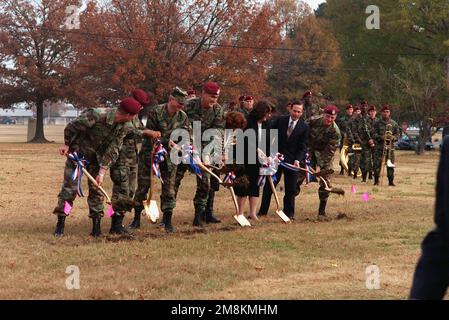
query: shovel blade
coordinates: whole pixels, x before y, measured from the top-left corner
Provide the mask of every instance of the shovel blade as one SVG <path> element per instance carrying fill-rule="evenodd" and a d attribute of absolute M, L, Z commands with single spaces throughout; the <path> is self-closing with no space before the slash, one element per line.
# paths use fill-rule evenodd
<path fill-rule="evenodd" d="M 159 210 L 157 204 L 155 200 L 150 200 L 149 205 L 147 201 L 144 201 L 144 205 L 145 215 L 149 218 L 152 223 L 156 223 L 159 218 Z"/>
<path fill-rule="evenodd" d="M 244 215 L 235 215 L 233 216 L 236 221 L 240 224 L 240 226 L 244 227 L 247 226 L 251 226 L 250 222 L 248 221 Z"/>
<path fill-rule="evenodd" d="M 276 213 L 285 223 L 291 222 L 290 218 L 281 210 L 277 210 Z"/>

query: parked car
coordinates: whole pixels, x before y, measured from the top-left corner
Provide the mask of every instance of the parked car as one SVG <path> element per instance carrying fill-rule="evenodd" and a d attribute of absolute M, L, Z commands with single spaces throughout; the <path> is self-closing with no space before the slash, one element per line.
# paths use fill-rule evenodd
<path fill-rule="evenodd" d="M 395 144 L 395 149 L 400 150 L 412 150 L 416 151 L 417 145 L 417 139 L 411 139 L 407 136 L 402 136 Z M 430 142 L 426 142 L 425 149 L 427 151 L 435 150 L 434 149 L 434 144 Z"/>
<path fill-rule="evenodd" d="M 0 122 L 2 124 L 15 124 L 17 123 L 16 119 L 10 117 L 7 117 L 3 118 Z"/>

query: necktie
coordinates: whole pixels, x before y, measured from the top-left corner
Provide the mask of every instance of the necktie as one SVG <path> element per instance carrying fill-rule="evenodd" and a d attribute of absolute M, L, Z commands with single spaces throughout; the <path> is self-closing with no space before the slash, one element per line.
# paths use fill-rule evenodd
<path fill-rule="evenodd" d="M 289 126 L 287 130 L 287 135 L 289 138 L 291 134 L 293 131 L 294 127 L 294 123 L 295 122 L 291 121 Z"/>

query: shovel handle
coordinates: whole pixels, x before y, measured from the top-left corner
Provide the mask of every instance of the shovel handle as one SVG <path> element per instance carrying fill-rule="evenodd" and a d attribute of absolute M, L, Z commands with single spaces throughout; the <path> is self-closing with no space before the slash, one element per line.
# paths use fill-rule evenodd
<path fill-rule="evenodd" d="M 99 186 L 96 181 L 88 171 L 83 167 L 82 169 L 84 174 L 88 177 L 88 178 L 103 194 L 106 198 L 107 199 L 107 203 L 111 204 L 111 200 L 109 196 L 105 190 L 104 191 L 103 187 Z"/>
<path fill-rule="evenodd" d="M 272 194 L 273 192 L 275 198 L 276 204 L 278 210 L 280 209 L 280 205 L 279 200 L 276 189 L 275 187 L 271 176 L 269 176 L 267 177 L 271 187 L 272 191 Z"/>

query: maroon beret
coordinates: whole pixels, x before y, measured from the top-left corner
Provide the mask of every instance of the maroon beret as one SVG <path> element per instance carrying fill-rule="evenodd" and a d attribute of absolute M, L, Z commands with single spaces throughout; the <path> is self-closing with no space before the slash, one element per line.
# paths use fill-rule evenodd
<path fill-rule="evenodd" d="M 244 98 L 244 101 L 249 101 L 254 100 L 254 97 L 250 95 L 246 95 Z"/>
<path fill-rule="evenodd" d="M 120 103 L 120 109 L 125 112 L 129 114 L 133 114 L 133 115 L 137 114 L 141 110 L 142 106 L 136 99 L 129 97 L 128 98 L 124 98 Z"/>
<path fill-rule="evenodd" d="M 309 90 L 308 90 L 304 93 L 303 98 L 304 98 L 308 96 L 312 96 L 313 95 L 311 91 Z"/>
<path fill-rule="evenodd" d="M 347 110 L 351 108 L 352 108 L 354 107 L 350 104 L 349 103 L 346 107 L 346 111 Z"/>
<path fill-rule="evenodd" d="M 388 110 L 390 111 L 391 110 L 389 105 L 387 104 L 383 105 L 383 107 L 381 108 L 381 112 Z"/>
<path fill-rule="evenodd" d="M 203 85 L 203 92 L 213 95 L 219 95 L 220 93 L 220 87 L 214 82 L 208 82 Z"/>
<path fill-rule="evenodd" d="M 330 105 L 326 106 L 323 112 L 330 115 L 335 115 L 339 113 L 339 109 L 334 105 Z"/>
<path fill-rule="evenodd" d="M 368 105 L 368 102 L 365 100 L 361 102 L 361 105 Z"/>
<path fill-rule="evenodd" d="M 244 101 L 245 97 L 245 95 L 241 95 L 239 98 L 239 102 Z"/>
<path fill-rule="evenodd" d="M 369 111 L 374 111 L 372 110 L 376 111 L 377 111 L 377 110 L 376 106 L 372 105 L 368 110 Z"/>
<path fill-rule="evenodd" d="M 194 88 L 190 88 L 187 90 L 187 94 L 190 95 L 196 94 L 196 90 L 192 89 Z"/>
<path fill-rule="evenodd" d="M 145 105 L 149 104 L 150 100 L 148 93 L 141 89 L 134 89 L 131 93 L 134 99 L 138 101 L 141 105 Z"/>
<path fill-rule="evenodd" d="M 360 112 L 361 109 L 359 105 L 357 105 L 354 107 L 354 111 L 358 111 L 359 110 Z"/>

